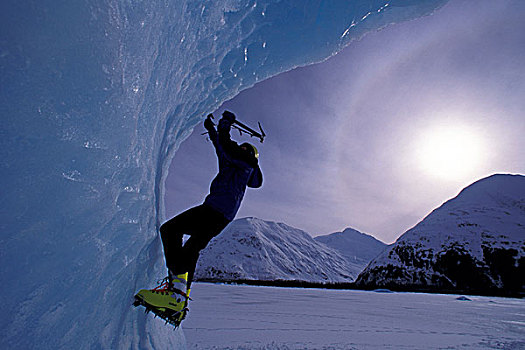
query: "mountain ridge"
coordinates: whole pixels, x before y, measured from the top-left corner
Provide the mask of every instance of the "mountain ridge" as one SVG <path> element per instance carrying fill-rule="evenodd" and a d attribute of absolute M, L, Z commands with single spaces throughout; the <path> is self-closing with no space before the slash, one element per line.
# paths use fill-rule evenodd
<path fill-rule="evenodd" d="M 211 241 L 208 247 L 203 250 L 201 256 L 195 276 L 197 280 L 222 280 L 226 281 L 243 280 L 280 280 L 329 283 L 345 283 L 352 282 L 366 264 L 350 263 L 340 252 L 312 237 L 306 232 L 283 223 L 267 221 L 252 217 L 234 220 L 222 233 Z"/>
<path fill-rule="evenodd" d="M 477 181 L 463 189 L 457 196 L 447 201 L 433 211 L 415 226 L 406 232 L 390 247 L 372 261 L 356 280 L 356 286 L 363 288 L 382 288 L 401 289 L 412 288 L 453 291 L 461 291 L 486 294 L 517 293 L 523 292 L 525 284 L 525 218 L 525 176 L 519 175 L 496 174 Z"/>
<path fill-rule="evenodd" d="M 387 244 L 368 234 L 359 231 L 350 227 L 349 227 L 340 232 L 335 232 L 327 235 L 323 235 L 314 237 L 315 240 L 324 244 L 338 251 L 342 256 L 346 258 L 349 263 L 363 270 L 367 264 L 387 247 Z"/>

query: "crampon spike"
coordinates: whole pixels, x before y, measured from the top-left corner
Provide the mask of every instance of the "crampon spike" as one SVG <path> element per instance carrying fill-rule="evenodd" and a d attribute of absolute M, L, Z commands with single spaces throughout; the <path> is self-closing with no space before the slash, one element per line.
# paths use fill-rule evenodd
<path fill-rule="evenodd" d="M 169 324 L 168 323 L 174 327 L 174 329 L 177 329 L 185 318 L 189 310 L 188 308 L 184 308 L 184 309 L 178 312 L 173 312 L 169 310 L 162 308 L 157 308 L 152 306 L 148 304 L 140 297 L 136 297 L 133 305 L 136 307 L 140 306 L 144 306 L 146 314 L 153 313 L 155 318 L 159 317 L 161 319 L 165 321 L 165 324 Z"/>

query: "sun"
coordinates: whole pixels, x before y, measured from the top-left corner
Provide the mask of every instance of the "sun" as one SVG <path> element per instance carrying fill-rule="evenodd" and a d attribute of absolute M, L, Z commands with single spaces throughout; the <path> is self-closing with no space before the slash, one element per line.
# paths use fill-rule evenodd
<path fill-rule="evenodd" d="M 420 137 L 415 146 L 417 159 L 418 164 L 427 175 L 445 180 L 461 180 L 476 173 L 482 163 L 483 155 L 484 154 L 482 138 L 474 130 L 467 125 L 461 124 L 454 125 L 441 125 L 429 128 L 420 134 Z"/>

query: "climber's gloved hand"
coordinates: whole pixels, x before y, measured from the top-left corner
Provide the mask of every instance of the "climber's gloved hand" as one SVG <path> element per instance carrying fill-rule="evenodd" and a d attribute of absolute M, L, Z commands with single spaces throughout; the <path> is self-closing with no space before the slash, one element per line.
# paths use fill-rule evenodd
<path fill-rule="evenodd" d="M 209 114 L 204 122 L 204 126 L 206 130 L 210 131 L 211 130 L 215 130 L 215 126 L 212 120 L 213 119 L 213 115 L 211 114 Z"/>
<path fill-rule="evenodd" d="M 236 118 L 234 114 L 232 112 L 228 111 L 224 111 L 222 114 L 222 119 L 226 120 L 227 121 L 231 124 L 233 124 L 235 122 Z"/>

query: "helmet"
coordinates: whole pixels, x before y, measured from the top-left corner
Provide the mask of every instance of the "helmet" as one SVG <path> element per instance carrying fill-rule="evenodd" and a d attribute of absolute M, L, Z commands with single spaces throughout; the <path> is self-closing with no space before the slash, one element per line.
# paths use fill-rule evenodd
<path fill-rule="evenodd" d="M 259 157 L 259 153 L 256 147 L 253 145 L 249 143 L 244 143 L 240 145 L 242 146 L 240 147 L 244 147 L 248 149 L 252 155 L 253 156 L 258 159 Z"/>

